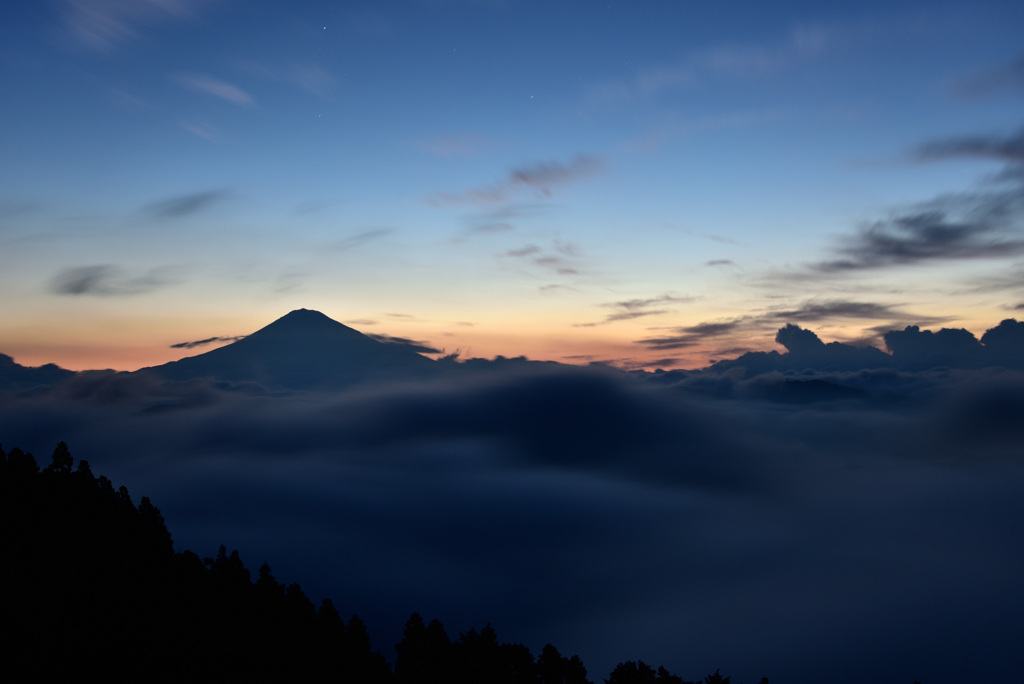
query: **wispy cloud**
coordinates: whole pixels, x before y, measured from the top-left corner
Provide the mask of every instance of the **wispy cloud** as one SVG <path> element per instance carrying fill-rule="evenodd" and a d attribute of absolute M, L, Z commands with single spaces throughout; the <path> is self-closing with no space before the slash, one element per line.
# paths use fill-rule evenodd
<path fill-rule="evenodd" d="M 184 121 L 180 123 L 182 128 L 192 134 L 212 142 L 215 142 L 220 139 L 220 134 L 216 127 L 206 122 Z"/>
<path fill-rule="evenodd" d="M 959 80 L 954 83 L 953 89 L 955 93 L 965 96 L 981 96 L 988 95 L 1005 90 L 1015 91 L 1024 95 L 1024 55 L 1010 62 L 1001 64 Z"/>
<path fill-rule="evenodd" d="M 881 327 L 886 331 L 895 325 L 894 321 L 907 322 L 924 325 L 942 322 L 949 319 L 917 315 L 903 311 L 892 305 L 836 299 L 832 300 L 809 300 L 796 307 L 777 308 L 728 320 L 707 322 L 671 329 L 671 334 L 637 340 L 635 343 L 653 350 L 679 349 L 697 346 L 718 338 L 724 338 L 747 333 L 758 333 L 778 327 L 782 323 L 808 323 L 841 320 L 889 321 Z"/>
<path fill-rule="evenodd" d="M 534 202 L 511 202 L 485 211 L 475 211 L 466 216 L 465 220 L 468 226 L 465 230 L 464 235 L 483 235 L 506 232 L 515 230 L 518 221 L 552 213 L 553 208 L 551 204 Z"/>
<path fill-rule="evenodd" d="M 205 74 L 197 73 L 178 73 L 171 75 L 171 80 L 183 89 L 213 96 L 230 103 L 246 107 L 256 106 L 253 98 L 238 86 Z"/>
<path fill-rule="evenodd" d="M 134 276 L 128 275 L 121 268 L 107 264 L 70 268 L 61 270 L 51 279 L 50 286 L 51 291 L 58 295 L 127 296 L 142 294 L 176 283 L 178 279 L 173 276 L 174 270 L 169 268 L 154 268 L 141 275 Z"/>
<path fill-rule="evenodd" d="M 1015 163 L 1024 163 L 1024 128 L 1010 136 L 975 136 L 957 137 L 928 142 L 916 149 L 916 156 L 923 161 L 933 161 L 957 158 L 984 158 Z"/>
<path fill-rule="evenodd" d="M 544 198 L 551 197 L 555 188 L 602 173 L 606 169 L 603 161 L 592 155 L 578 155 L 567 162 L 549 161 L 540 162 L 511 169 L 505 178 L 491 185 L 477 187 L 461 193 L 438 193 L 427 199 L 426 203 L 435 206 L 454 206 L 466 204 L 484 206 L 504 203 L 510 201 L 515 195 L 524 191 L 533 191 L 536 196 Z"/>
<path fill-rule="evenodd" d="M 217 336 L 195 341 L 183 342 L 170 345 L 169 348 L 176 349 L 181 348 L 186 349 L 190 349 L 198 347 L 222 342 L 229 343 L 244 339 L 245 335 L 235 336 L 223 337 Z"/>
<path fill-rule="evenodd" d="M 819 273 L 832 274 L 944 260 L 989 258 L 1000 258 L 1024 253 L 1024 240 L 1019 223 L 1024 213 L 1024 185 L 1007 191 L 987 193 L 969 193 L 944 197 L 911 208 L 890 218 L 869 224 L 853 235 L 845 237 L 837 251 L 840 258 L 812 264 L 812 270 Z"/>
<path fill-rule="evenodd" d="M 968 281 L 966 288 L 954 292 L 957 294 L 968 293 L 972 294 L 981 293 L 1024 290 L 1024 267 L 1018 265 L 1004 272 L 990 273 L 982 276 L 978 276 Z"/>
<path fill-rule="evenodd" d="M 542 249 L 538 246 L 534 245 L 528 245 L 521 248 L 509 250 L 503 253 L 504 256 L 513 257 L 525 257 L 541 253 Z"/>
<path fill-rule="evenodd" d="M 483 136 L 471 133 L 462 133 L 464 134 L 434 136 L 420 141 L 415 145 L 419 150 L 448 159 L 474 156 L 487 149 L 494 147 L 494 142 Z"/>
<path fill-rule="evenodd" d="M 696 51 L 673 63 L 667 63 L 642 69 L 632 80 L 608 82 L 595 91 L 599 99 L 623 99 L 654 96 L 666 92 L 692 87 L 706 80 L 725 77 L 742 78 L 773 73 L 822 53 L 833 40 L 831 32 L 820 26 L 805 26 L 794 29 L 783 43 L 774 47 L 732 44 Z"/>
<path fill-rule="evenodd" d="M 824 302 L 809 301 L 794 309 L 773 310 L 760 317 L 765 320 L 807 322 L 813 322 L 837 318 L 864 319 L 905 318 L 909 315 L 896 310 L 891 306 L 868 302 L 860 302 L 844 300 L 829 300 Z"/>
<path fill-rule="evenodd" d="M 564 184 L 596 175 L 604 170 L 604 164 L 597 157 L 582 155 L 574 158 L 565 164 L 553 161 L 541 162 L 514 169 L 509 174 L 508 184 L 513 187 L 526 186 L 536 189 L 546 197 L 551 195 L 551 187 Z"/>
<path fill-rule="evenodd" d="M 227 192 L 223 190 L 211 190 L 178 196 L 152 203 L 145 207 L 146 212 L 161 218 L 179 218 L 201 212 L 221 201 L 227 196 Z"/>
<path fill-rule="evenodd" d="M 286 66 L 271 66 L 255 62 L 248 61 L 239 63 L 239 68 L 250 76 L 294 87 L 307 93 L 322 98 L 327 97 L 332 87 L 338 82 L 331 72 L 319 65 L 307 63 L 302 64 L 297 63 Z"/>
<path fill-rule="evenodd" d="M 561 241 L 555 241 L 552 250 L 546 250 L 537 245 L 532 244 L 516 249 L 507 250 L 497 256 L 505 258 L 524 259 L 536 265 L 560 275 L 574 275 L 579 273 L 577 265 L 579 251 L 573 243 Z"/>
<path fill-rule="evenodd" d="M 368 337 L 382 343 L 399 345 L 407 347 L 417 352 L 435 354 L 443 352 L 432 346 L 427 342 L 414 340 L 407 338 L 380 334 L 366 333 Z"/>
<path fill-rule="evenodd" d="M 41 209 L 44 205 L 36 200 L 20 199 L 0 201 L 0 220 L 9 219 L 33 213 Z"/>
<path fill-rule="evenodd" d="M 73 41 L 85 47 L 109 53 L 126 41 L 139 38 L 144 28 L 154 26 L 171 21 L 193 18 L 206 6 L 213 4 L 213 0 L 63 0 L 63 19 Z"/>
<path fill-rule="evenodd" d="M 731 334 L 737 331 L 743 323 L 743 319 L 715 323 L 702 323 L 697 325 L 681 327 L 674 330 L 676 334 L 642 339 L 635 342 L 652 350 L 666 350 L 686 348 L 696 346 L 712 338 L 717 338 Z"/>
<path fill-rule="evenodd" d="M 394 232 L 394 230 L 389 228 L 377 228 L 360 232 L 349 236 L 335 242 L 331 243 L 330 248 L 339 251 L 345 251 L 353 249 L 372 241 L 380 239 Z"/>
<path fill-rule="evenodd" d="M 774 108 L 761 110 L 745 111 L 708 115 L 697 118 L 683 118 L 662 123 L 649 129 L 644 135 L 625 140 L 622 144 L 622 149 L 627 152 L 650 152 L 668 143 L 714 131 L 729 129 L 745 129 L 762 124 L 780 121 L 786 117 L 786 112 Z"/>
<path fill-rule="evenodd" d="M 591 327 L 624 320 L 630 320 L 643 317 L 666 314 L 672 312 L 671 304 L 691 302 L 695 298 L 689 297 L 678 297 L 670 295 L 662 295 L 657 297 L 642 299 L 632 299 L 601 304 L 600 306 L 612 311 L 600 322 L 575 324 L 575 327 Z"/>

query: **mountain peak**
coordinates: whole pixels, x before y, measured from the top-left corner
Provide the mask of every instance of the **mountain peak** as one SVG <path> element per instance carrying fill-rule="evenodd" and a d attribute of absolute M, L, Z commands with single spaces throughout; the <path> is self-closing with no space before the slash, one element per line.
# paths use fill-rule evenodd
<path fill-rule="evenodd" d="M 349 331 L 354 334 L 358 332 L 318 311 L 303 308 L 294 310 L 271 323 L 253 334 L 258 335 L 269 333 L 286 333 L 291 334 L 302 333 L 313 334 L 327 332 Z"/>
<path fill-rule="evenodd" d="M 434 372 L 434 361 L 403 345 L 381 343 L 315 310 L 296 309 L 241 340 L 217 349 L 147 370 L 169 379 L 182 380 L 201 377 L 209 377 L 236 382 L 254 382 L 270 386 L 298 389 L 320 389 L 335 388 L 370 380 L 391 380 L 414 379 Z"/>

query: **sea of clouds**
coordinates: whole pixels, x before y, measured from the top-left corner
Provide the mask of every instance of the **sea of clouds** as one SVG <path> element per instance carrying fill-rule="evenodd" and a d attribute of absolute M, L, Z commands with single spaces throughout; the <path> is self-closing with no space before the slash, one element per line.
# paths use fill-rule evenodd
<path fill-rule="evenodd" d="M 391 659 L 405 620 L 413 610 L 442 620 L 452 635 L 491 622 L 502 640 L 525 642 L 536 654 L 546 642 L 582 657 L 594 681 L 601 681 L 618 661 L 641 659 L 693 679 L 719 668 L 737 681 L 817 682 L 1010 681 L 1024 669 L 1024 496 L 1024 373 L 1004 369 L 769 373 L 749 378 L 734 370 L 654 376 L 596 368 L 525 368 L 415 384 L 395 384 L 328 393 L 288 392 L 205 381 L 166 383 L 134 374 L 85 373 L 54 390 L 0 394 L 0 433 L 4 445 L 33 451 L 43 466 L 57 441 L 67 441 L 75 458 L 161 507 L 177 548 L 212 556 L 221 543 L 238 550 L 251 571 L 267 560 L 280 580 L 299 583 L 315 600 L 328 595 L 343 613 L 357 613 L 367 622 L 376 646 Z M 780 392 L 776 389 L 813 380 L 857 390 L 849 393 Z"/>

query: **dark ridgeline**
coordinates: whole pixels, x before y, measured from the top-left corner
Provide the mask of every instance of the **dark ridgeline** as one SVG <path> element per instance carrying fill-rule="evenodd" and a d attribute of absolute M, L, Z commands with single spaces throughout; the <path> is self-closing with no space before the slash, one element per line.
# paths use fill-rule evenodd
<path fill-rule="evenodd" d="M 437 372 L 438 363 L 421 355 L 408 345 L 377 341 L 316 311 L 301 309 L 291 312 L 256 332 L 236 342 L 205 353 L 139 371 L 155 375 L 163 379 L 180 381 L 206 377 L 237 383 L 257 383 L 270 387 L 300 390 L 322 390 L 337 389 L 365 381 L 413 380 L 431 377 Z"/>
<path fill-rule="evenodd" d="M 59 681 L 95 675 L 106 681 L 331 681 L 369 684 L 592 684 L 579 657 L 564 658 L 553 645 L 546 645 L 537 660 L 523 644 L 500 643 L 490 625 L 451 640 L 438 619 L 426 625 L 417 613 L 409 617 L 393 670 L 382 654 L 373 651 L 364 623 L 355 615 L 346 624 L 328 598 L 317 609 L 297 584 L 280 584 L 264 562 L 254 583 L 237 552 L 221 546 L 216 557 L 201 559 L 190 551 L 176 553 L 160 511 L 144 496 L 137 507 L 124 486 L 116 490 L 108 478 L 94 476 L 85 460 L 76 467 L 64 442 L 56 447 L 50 465 L 41 471 L 33 456 L 16 448 L 5 454 L 0 447 L 0 547 L 3 551 L 3 672 L 8 681 Z M 642 662 L 623 662 L 612 673 L 606 684 L 687 684 L 661 667 L 656 671 Z M 703 684 L 730 684 L 716 673 L 703 679 Z"/>
<path fill-rule="evenodd" d="M 10 390 L 21 391 L 33 389 L 37 387 L 57 385 L 77 375 L 74 371 L 63 369 L 52 363 L 37 367 L 28 367 L 17 364 L 12 357 L 0 353 L 0 390 Z"/>

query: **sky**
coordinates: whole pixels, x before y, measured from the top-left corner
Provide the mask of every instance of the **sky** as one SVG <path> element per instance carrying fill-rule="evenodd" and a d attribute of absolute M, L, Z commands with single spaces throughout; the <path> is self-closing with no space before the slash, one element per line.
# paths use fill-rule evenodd
<path fill-rule="evenodd" d="M 815 331 L 823 339 L 882 346 L 881 333 L 906 326 L 967 328 L 978 335 L 1024 309 L 1022 127 L 1024 7 L 1012 2 L 758 3 L 460 1 L 243 3 L 229 0 L 55 0 L 4 4 L 0 17 L 0 350 L 22 364 L 130 370 L 181 358 L 254 331 L 296 308 L 313 308 L 364 332 L 404 337 L 468 357 L 521 356 L 575 363 L 603 361 L 627 368 L 694 368 L 750 350 L 775 349 L 774 332 L 788 321 Z M 173 346 L 224 337 L 197 347 Z"/>

